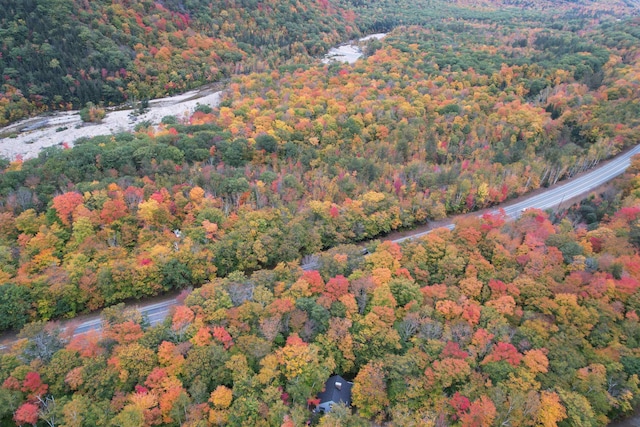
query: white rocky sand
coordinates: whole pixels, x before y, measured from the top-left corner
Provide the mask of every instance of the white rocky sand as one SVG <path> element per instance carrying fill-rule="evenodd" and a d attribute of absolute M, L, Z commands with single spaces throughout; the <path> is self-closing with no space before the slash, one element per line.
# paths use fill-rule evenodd
<path fill-rule="evenodd" d="M 185 118 L 192 114 L 199 104 L 214 107 L 219 104 L 222 92 L 213 92 L 210 87 L 204 86 L 202 88 L 171 97 L 161 98 L 150 101 L 148 111 L 136 117 L 132 116 L 134 109 L 124 109 L 109 111 L 101 123 L 94 124 L 82 122 L 78 111 L 57 112 L 50 115 L 44 115 L 20 121 L 0 129 L 0 156 L 13 160 L 18 156 L 25 158 L 36 157 L 42 148 L 68 143 L 70 147 L 79 138 L 133 131 L 137 123 L 148 121 L 155 125 L 159 124 L 163 117 L 171 115 L 181 118 Z M 67 128 L 60 131 L 56 129 Z"/>
<path fill-rule="evenodd" d="M 328 64 L 334 62 L 343 62 L 351 64 L 355 63 L 363 54 L 361 48 L 357 44 L 350 43 L 342 45 L 330 49 L 322 61 L 323 63 Z M 380 40 L 386 36 L 386 33 L 377 33 L 362 38 L 357 42 L 365 42 L 372 39 L 376 39 Z"/>

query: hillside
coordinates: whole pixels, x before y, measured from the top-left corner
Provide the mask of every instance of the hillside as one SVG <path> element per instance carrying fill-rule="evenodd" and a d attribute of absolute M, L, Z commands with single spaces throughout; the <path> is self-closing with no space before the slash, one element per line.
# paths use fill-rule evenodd
<path fill-rule="evenodd" d="M 348 38 L 358 30 L 349 24 L 350 15 L 328 3 L 307 0 L 275 1 L 152 1 L 146 0 L 121 2 L 69 0 L 10 0 L 3 3 L 0 13 L 0 74 L 3 78 L 0 88 L 0 126 L 34 113 L 48 109 L 80 108 L 90 101 L 107 105 L 159 97 L 200 86 L 235 74 L 272 67 L 288 61 L 307 61 L 310 55 L 319 55 L 332 45 Z"/>
<path fill-rule="evenodd" d="M 640 3 L 636 0 L 486 0 L 452 0 L 448 1 L 434 0 L 413 1 L 409 0 L 377 0 L 373 2 L 361 0 L 339 0 L 343 7 L 353 10 L 357 17 L 356 21 L 362 30 L 368 33 L 387 31 L 402 25 L 414 25 L 429 26 L 443 19 L 448 21 L 465 20 L 472 20 L 477 22 L 498 23 L 514 28 L 526 26 L 541 22 L 548 27 L 573 31 L 589 26 L 637 15 L 640 8 Z"/>

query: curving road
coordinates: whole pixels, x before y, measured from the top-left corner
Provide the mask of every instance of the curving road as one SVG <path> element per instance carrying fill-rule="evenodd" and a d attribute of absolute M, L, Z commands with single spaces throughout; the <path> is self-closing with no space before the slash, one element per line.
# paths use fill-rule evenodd
<path fill-rule="evenodd" d="M 509 205 L 502 208 L 508 217 L 513 219 L 517 219 L 525 209 L 534 208 L 543 210 L 550 209 L 558 206 L 564 201 L 583 195 L 622 174 L 630 164 L 631 157 L 636 154 L 640 154 L 640 144 L 636 147 L 618 156 L 606 163 L 588 172 L 581 176 L 563 184 L 557 185 L 542 192 L 536 195 L 528 197 L 521 201 Z M 392 240 L 397 243 L 407 240 L 413 239 L 430 233 L 431 230 Z M 443 227 L 451 229 L 455 228 L 452 222 Z M 495 209 L 491 213 L 498 213 L 500 209 Z"/>
<path fill-rule="evenodd" d="M 583 195 L 616 177 L 622 174 L 630 164 L 631 157 L 636 154 L 640 154 L 640 144 L 632 149 L 620 155 L 603 165 L 569 182 L 555 186 L 535 195 L 503 208 L 507 216 L 515 219 L 519 217 L 524 210 L 531 208 L 536 208 L 544 210 L 556 207 L 564 201 Z M 163 321 L 177 303 L 175 298 L 148 305 L 142 305 L 138 307 L 140 311 L 149 321 L 152 326 Z M 102 325 L 100 315 L 98 314 L 76 326 L 74 336 L 94 330 L 100 330 Z M 423 236 L 431 231 L 423 231 L 391 241 L 398 243 Z M 0 351 L 6 349 L 16 341 L 10 341 L 0 347 Z M 301 267 L 306 270 L 314 268 L 314 264 L 305 264 Z M 451 222 L 443 227 L 454 229 L 454 224 Z M 497 209 L 492 212 L 498 213 Z"/>

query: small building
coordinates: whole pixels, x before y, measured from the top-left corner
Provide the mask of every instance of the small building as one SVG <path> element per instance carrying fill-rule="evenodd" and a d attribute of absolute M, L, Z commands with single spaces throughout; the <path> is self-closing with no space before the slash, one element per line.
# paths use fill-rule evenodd
<path fill-rule="evenodd" d="M 332 405 L 342 402 L 347 406 L 351 406 L 351 391 L 354 383 L 347 381 L 339 375 L 335 375 L 330 377 L 325 384 L 324 391 L 318 394 L 319 403 L 315 411 L 317 412 L 326 413 L 331 411 Z"/>

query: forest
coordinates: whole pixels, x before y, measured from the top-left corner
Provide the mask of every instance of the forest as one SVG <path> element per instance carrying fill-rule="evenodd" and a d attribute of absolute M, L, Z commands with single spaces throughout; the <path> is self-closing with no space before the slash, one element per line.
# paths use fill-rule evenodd
<path fill-rule="evenodd" d="M 493 206 L 582 171 L 634 144 L 638 136 L 639 21 L 608 22 L 590 29 L 588 39 L 562 29 L 523 27 L 497 33 L 476 19 L 459 23 L 442 20 L 436 29 L 408 26 L 366 46 L 368 56 L 354 65 L 308 65 L 237 76 L 230 81 L 220 108 L 203 105 L 186 121 L 167 116 L 159 127 L 138 124 L 137 131 L 75 141 L 75 148 L 45 148 L 36 159 L 0 162 L 0 197 L 2 201 L 0 247 L 3 310 L 12 314 L 0 317 L 0 329 L 20 328 L 27 321 L 71 317 L 123 301 L 188 288 L 239 270 L 246 273 L 302 258 L 336 245 L 359 242 L 456 214 Z"/>
<path fill-rule="evenodd" d="M 528 211 L 514 223 L 500 214 L 461 218 L 453 231 L 441 228 L 420 239 L 400 245 L 381 241 L 388 233 L 487 208 L 573 176 L 636 144 L 640 135 L 640 21 L 637 8 L 627 2 L 421 1 L 114 1 L 33 0 L 13 3 L 0 12 L 1 125 L 45 109 L 65 109 L 91 102 L 106 105 L 151 98 L 226 79 L 221 105 L 202 105 L 186 120 L 167 115 L 157 127 L 142 121 L 134 132 L 100 136 L 42 150 L 36 159 L 0 159 L 0 330 L 20 331 L 18 344 L 0 356 L 0 425 L 68 426 L 369 425 L 373 422 L 399 426 L 602 426 L 633 411 L 640 397 L 640 158 L 606 193 L 594 195 L 565 212 Z M 354 381 L 353 410 L 340 407 L 322 418 L 312 414 L 316 396 L 332 373 Z M 354 64 L 320 64 L 318 58 L 328 47 L 352 37 L 379 31 L 389 32 L 384 39 L 363 43 L 364 57 Z M 121 302 L 178 292 L 181 305 L 157 327 Z M 71 318 L 103 308 L 103 331 L 77 336 L 46 321 Z"/>
<path fill-rule="evenodd" d="M 180 297 L 183 302 L 161 326 L 149 327 L 137 312 L 115 306 L 103 312 L 104 331 L 74 337 L 47 324 L 31 323 L 19 333 L 24 340 L 9 353 L 0 356 L 0 415 L 21 425 L 110 426 L 182 425 L 187 426 L 298 426 L 310 421 L 319 426 L 367 426 L 370 420 L 401 426 L 496 426 L 601 426 L 637 405 L 640 368 L 640 265 L 639 200 L 640 157 L 629 170 L 617 202 L 607 208 L 595 197 L 561 217 L 551 218 L 544 212 L 531 210 L 515 222 L 507 222 L 500 214 L 460 220 L 453 231 L 442 229 L 400 246 L 389 242 L 373 243 L 366 258 L 356 246 L 339 246 L 321 254 L 317 270 L 302 271 L 297 263 L 280 263 L 273 269 L 215 279 Z M 341 407 L 319 419 L 308 410 L 318 402 L 313 399 L 332 372 L 354 379 L 353 398 L 356 413 Z"/>

